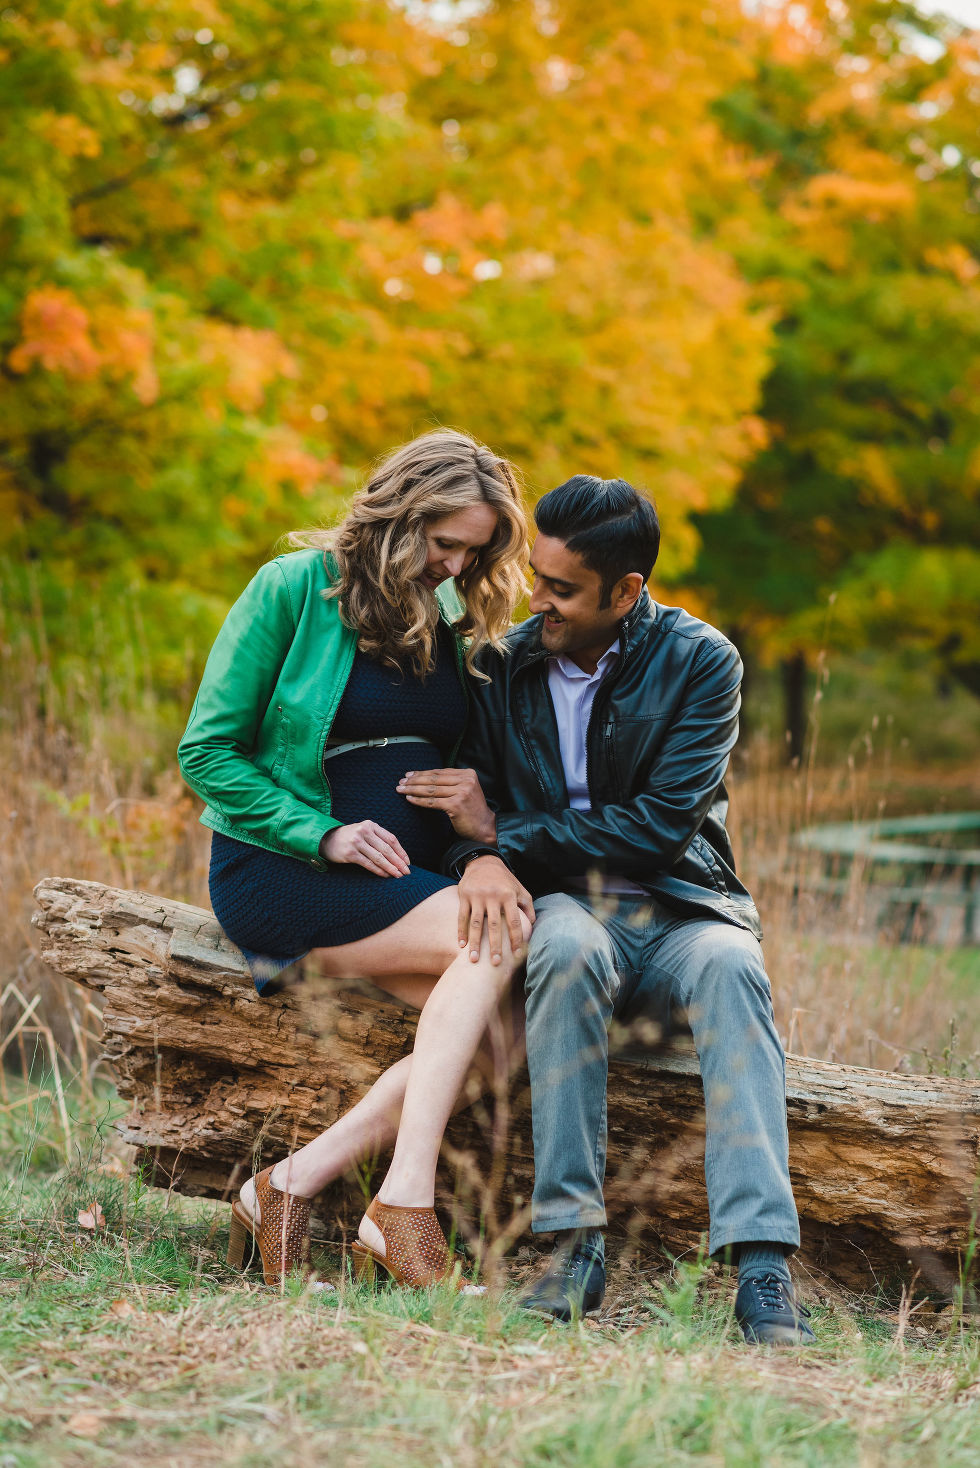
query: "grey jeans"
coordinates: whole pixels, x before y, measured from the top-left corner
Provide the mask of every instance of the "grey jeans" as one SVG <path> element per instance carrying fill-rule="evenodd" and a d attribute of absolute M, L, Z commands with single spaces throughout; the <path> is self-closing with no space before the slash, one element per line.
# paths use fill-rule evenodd
<path fill-rule="evenodd" d="M 710 1211 L 710 1253 L 743 1241 L 773 1241 L 792 1249 L 799 1245 L 799 1225 L 789 1177 L 784 1054 L 774 1025 L 770 987 L 758 941 L 748 932 L 722 921 L 681 917 L 653 900 L 550 894 L 535 901 L 536 915 L 527 962 L 526 1007 L 535 1168 L 531 1229 L 536 1232 L 604 1225 L 608 1030 L 613 1021 L 649 1020 L 663 1030 L 682 1011 L 692 1032 L 701 1067 L 706 1115 L 705 1171 Z"/>

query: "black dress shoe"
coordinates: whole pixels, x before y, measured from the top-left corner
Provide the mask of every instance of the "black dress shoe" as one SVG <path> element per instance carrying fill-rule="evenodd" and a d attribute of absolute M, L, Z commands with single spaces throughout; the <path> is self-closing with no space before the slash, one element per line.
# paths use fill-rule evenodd
<path fill-rule="evenodd" d="M 601 1306 L 605 1295 L 605 1268 L 601 1242 L 598 1249 L 584 1240 L 558 1246 L 555 1251 L 545 1273 L 524 1292 L 519 1303 L 523 1309 L 563 1323 L 597 1312 Z"/>
<path fill-rule="evenodd" d="M 756 1344 L 799 1346 L 814 1344 L 816 1337 L 808 1323 L 809 1311 L 797 1302 L 792 1284 L 777 1274 L 769 1273 L 761 1276 L 750 1276 L 741 1282 L 736 1295 L 735 1315 L 746 1341 Z"/>

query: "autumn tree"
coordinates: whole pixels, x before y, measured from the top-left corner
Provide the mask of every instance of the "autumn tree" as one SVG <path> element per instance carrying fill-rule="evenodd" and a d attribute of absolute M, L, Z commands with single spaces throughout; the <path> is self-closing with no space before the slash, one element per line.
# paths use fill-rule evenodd
<path fill-rule="evenodd" d="M 696 546 L 690 515 L 728 502 L 742 463 L 759 445 L 762 430 L 753 410 L 767 359 L 769 327 L 704 210 L 709 195 L 736 210 L 749 176 L 738 149 L 725 141 L 711 106 L 746 75 L 744 15 L 735 1 L 717 6 L 711 23 L 693 0 L 623 0 L 609 8 L 568 0 L 498 0 L 444 33 L 438 69 L 417 77 L 407 100 L 409 115 L 432 124 L 440 149 L 387 160 L 390 177 L 377 183 L 384 207 L 351 227 L 392 300 L 392 315 L 420 337 L 438 326 L 437 351 L 426 355 L 432 405 L 440 416 L 472 426 L 527 467 L 532 496 L 577 471 L 625 475 L 654 492 L 666 521 L 664 569 L 674 576 L 689 565 Z"/>
<path fill-rule="evenodd" d="M 85 643 L 83 609 L 98 586 L 104 610 L 139 600 L 158 674 L 171 684 L 182 675 L 185 636 L 204 643 L 229 592 L 291 522 L 311 517 L 313 489 L 339 481 L 339 468 L 290 327 L 311 291 L 337 288 L 347 247 L 321 221 L 335 212 L 345 173 L 388 142 L 374 103 L 387 79 L 387 52 L 372 66 L 340 66 L 353 37 L 398 40 L 399 22 L 384 5 L 336 3 L 154 4 L 40 0 L 29 9 L 0 14 L 3 104 L 0 333 L 0 538 L 7 553 L 6 596 L 17 607 L 27 597 L 19 566 L 26 561 L 56 643 Z"/>
<path fill-rule="evenodd" d="M 437 421 L 466 427 L 527 467 L 530 495 L 581 469 L 629 475 L 655 492 L 667 519 L 666 570 L 689 566 L 696 546 L 690 515 L 723 505 L 762 433 L 753 409 L 766 360 L 769 329 L 705 205 L 709 197 L 736 211 L 748 178 L 739 148 L 726 142 L 711 107 L 747 77 L 745 17 L 735 0 L 716 6 L 713 22 L 691 0 L 619 4 L 606 11 L 570 0 L 502 0 L 464 21 L 445 20 L 445 7 L 392 7 L 374 0 L 119 1 L 41 0 L 0 16 L 3 107 L 0 440 L 6 597 L 23 610 L 34 594 L 61 649 L 86 647 L 82 610 L 99 589 L 103 608 L 139 607 L 153 672 L 169 687 L 184 678 L 187 643 L 199 658 L 226 600 L 289 525 L 335 514 L 358 468 L 393 443 Z M 26 558 L 34 591 L 11 566 Z"/>
<path fill-rule="evenodd" d="M 804 721 L 801 672 L 806 656 L 828 636 L 840 645 L 918 646 L 974 690 L 980 692 L 980 646 L 974 592 L 980 581 L 980 267 L 976 251 L 980 164 L 976 128 L 980 83 L 979 39 L 942 20 L 924 20 L 907 4 L 830 0 L 822 4 L 766 7 L 751 71 L 715 108 L 727 130 L 756 159 L 756 194 L 724 231 L 759 299 L 776 311 L 773 361 L 760 406 L 768 441 L 747 469 L 731 506 L 698 521 L 704 542 L 697 577 L 747 646 L 782 659 L 794 753 L 799 753 Z"/>

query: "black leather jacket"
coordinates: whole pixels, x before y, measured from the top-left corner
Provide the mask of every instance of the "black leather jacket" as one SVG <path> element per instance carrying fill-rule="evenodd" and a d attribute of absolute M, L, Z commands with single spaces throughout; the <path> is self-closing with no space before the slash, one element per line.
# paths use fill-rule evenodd
<path fill-rule="evenodd" d="M 761 936 L 758 914 L 748 892 L 737 879 L 725 821 L 729 801 L 723 779 L 737 734 L 741 664 L 735 648 L 720 632 L 678 608 L 659 606 L 645 592 L 621 625 L 621 658 L 597 692 L 586 735 L 591 811 L 569 809 L 554 709 L 547 682 L 547 653 L 540 644 L 541 617 L 532 617 L 508 634 L 506 652 L 484 651 L 479 665 L 492 681 L 472 684 L 471 718 L 456 764 L 474 767 L 497 820 L 497 851 L 535 896 L 567 888 L 567 879 L 604 871 L 624 877 L 648 889 L 665 905 L 685 915 L 718 917 Z M 447 854 L 447 869 L 458 875 L 469 858 L 489 848 L 461 839 Z"/>

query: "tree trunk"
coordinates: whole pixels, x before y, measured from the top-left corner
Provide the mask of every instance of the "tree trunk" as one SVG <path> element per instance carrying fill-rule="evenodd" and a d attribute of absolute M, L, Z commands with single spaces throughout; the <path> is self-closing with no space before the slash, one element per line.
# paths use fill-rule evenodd
<path fill-rule="evenodd" d="M 806 697 L 807 669 L 805 654 L 798 652 L 780 664 L 784 700 L 784 728 L 787 745 L 787 758 L 789 762 L 799 762 L 803 756 L 805 745 L 807 725 Z"/>
<path fill-rule="evenodd" d="M 131 1109 L 123 1131 L 157 1182 L 190 1194 L 224 1198 L 242 1182 L 259 1154 L 268 1160 L 308 1140 L 340 1116 L 412 1042 L 414 1015 L 366 985 L 302 986 L 269 999 L 256 996 L 244 961 L 210 914 L 185 904 L 83 881 L 49 878 L 35 888 L 43 958 L 74 981 L 102 993 L 106 1052 Z M 791 1174 L 802 1221 L 804 1258 L 811 1268 L 856 1288 L 898 1284 L 918 1271 L 929 1288 L 948 1293 L 957 1280 L 977 1203 L 980 1088 L 966 1080 L 902 1075 L 789 1056 L 788 1087 Z M 703 1101 L 697 1061 L 691 1051 L 618 1055 L 610 1064 L 607 1195 L 611 1227 L 645 1249 L 690 1250 L 708 1227 L 703 1171 Z M 440 1182 L 443 1199 L 455 1199 L 463 1232 L 509 1243 L 526 1229 L 533 1168 L 526 1073 L 494 1108 L 481 1100 L 451 1124 Z M 330 1238 L 345 1236 L 356 1223 L 363 1200 L 357 1188 L 341 1182 L 320 1196 L 319 1217 Z"/>
<path fill-rule="evenodd" d="M 750 749 L 755 731 L 755 701 L 757 674 L 757 662 L 754 643 L 748 625 L 735 623 L 723 629 L 737 650 L 742 663 L 741 697 L 738 738 L 732 757 L 736 767 L 746 767 L 750 757 Z"/>

